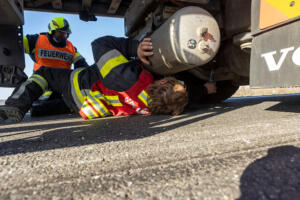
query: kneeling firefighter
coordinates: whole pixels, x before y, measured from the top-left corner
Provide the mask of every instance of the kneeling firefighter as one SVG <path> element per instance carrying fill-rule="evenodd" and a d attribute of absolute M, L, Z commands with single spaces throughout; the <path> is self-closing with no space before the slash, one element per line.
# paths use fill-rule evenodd
<path fill-rule="evenodd" d="M 29 54 L 34 62 L 34 66 L 33 71 L 37 71 L 41 66 L 46 67 L 64 69 L 70 70 L 73 63 L 75 68 L 82 67 L 87 67 L 88 65 L 85 60 L 69 40 L 67 40 L 71 33 L 71 29 L 69 23 L 65 18 L 61 17 L 54 17 L 48 25 L 48 33 L 44 33 L 29 35 L 24 36 L 24 43 L 25 53 Z M 54 92 L 53 93 L 50 87 L 38 100 L 34 102 L 30 110 L 31 116 L 38 116 L 55 114 L 68 113 L 70 112 L 70 110 L 63 101 L 60 93 Z"/>

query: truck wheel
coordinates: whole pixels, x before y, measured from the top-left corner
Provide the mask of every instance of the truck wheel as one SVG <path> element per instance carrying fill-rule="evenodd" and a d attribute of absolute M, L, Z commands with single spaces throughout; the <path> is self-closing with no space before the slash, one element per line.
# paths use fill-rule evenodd
<path fill-rule="evenodd" d="M 226 80 L 224 81 L 219 81 L 216 83 L 217 87 L 217 93 L 208 95 L 201 99 L 199 103 L 202 104 L 206 104 L 219 103 L 229 98 L 238 90 L 239 86 L 239 85 L 236 81 L 232 80 Z"/>

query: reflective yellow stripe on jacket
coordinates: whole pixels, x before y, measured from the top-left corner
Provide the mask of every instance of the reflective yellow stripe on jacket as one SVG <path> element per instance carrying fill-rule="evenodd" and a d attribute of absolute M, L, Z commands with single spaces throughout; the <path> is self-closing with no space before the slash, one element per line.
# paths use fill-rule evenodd
<path fill-rule="evenodd" d="M 109 96 L 105 95 L 105 96 L 98 91 L 94 91 L 92 92 L 91 90 L 92 95 L 96 97 L 98 99 L 100 99 L 104 101 L 109 105 L 116 107 L 118 106 L 122 106 L 122 104 L 119 100 L 119 97 L 117 95 L 111 96 Z"/>
<path fill-rule="evenodd" d="M 96 97 L 89 95 L 85 97 L 87 98 L 86 99 L 83 104 L 81 108 L 81 111 L 90 119 L 101 117 L 106 117 L 111 115 L 111 114 L 104 104 L 99 100 Z"/>
<path fill-rule="evenodd" d="M 91 104 L 94 108 L 96 106 L 89 100 L 91 99 L 86 99 L 81 108 L 81 111 L 90 119 L 97 118 L 101 116 L 103 116 L 99 111 L 99 109 L 94 110 L 91 106 Z"/>
<path fill-rule="evenodd" d="M 149 96 L 146 92 L 146 91 L 143 90 L 138 96 L 138 97 L 148 108 L 148 104 Z"/>
<path fill-rule="evenodd" d="M 71 77 L 71 90 L 74 101 L 78 108 L 90 119 L 99 117 L 103 117 L 110 116 L 111 114 L 104 104 L 95 96 L 98 93 L 95 93 L 88 89 L 82 90 L 80 89 L 79 80 L 78 78 L 80 73 L 83 69 L 84 68 L 80 68 L 73 71 Z"/>
<path fill-rule="evenodd" d="M 78 78 L 79 73 L 84 69 L 82 68 L 78 68 L 72 72 L 70 81 L 71 85 L 71 92 L 75 103 L 78 109 L 80 109 L 85 100 L 84 96 L 85 96 L 80 90 Z"/>
<path fill-rule="evenodd" d="M 73 62 L 74 64 L 78 61 L 83 58 L 80 53 L 76 52 L 76 53 L 73 58 Z"/>
<path fill-rule="evenodd" d="M 23 41 L 24 45 L 25 53 L 30 54 L 29 44 L 28 39 L 26 36 L 23 36 Z"/>
<path fill-rule="evenodd" d="M 52 94 L 53 92 L 49 90 L 45 91 L 42 95 L 42 96 L 39 97 L 39 100 L 48 100 Z"/>
<path fill-rule="evenodd" d="M 108 116 L 112 115 L 111 114 L 104 104 L 96 97 L 94 95 L 92 91 L 91 90 L 89 95 L 88 96 L 88 100 L 89 98 L 90 102 L 97 111 L 102 117 Z"/>
<path fill-rule="evenodd" d="M 37 74 L 33 74 L 28 80 L 28 81 L 32 81 L 36 83 L 42 88 L 43 92 L 45 92 L 48 88 L 48 84 L 47 80 L 43 77 Z"/>
<path fill-rule="evenodd" d="M 98 68 L 100 71 L 100 73 L 104 79 L 108 74 L 109 74 L 111 70 L 119 65 L 129 62 L 126 57 L 121 54 L 118 50 L 114 49 L 114 50 L 109 51 L 102 56 L 100 58 L 97 63 Z"/>

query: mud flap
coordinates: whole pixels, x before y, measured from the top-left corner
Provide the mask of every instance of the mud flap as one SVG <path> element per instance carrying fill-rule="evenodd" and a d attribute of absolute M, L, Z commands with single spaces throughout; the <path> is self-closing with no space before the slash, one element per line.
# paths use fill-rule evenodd
<path fill-rule="evenodd" d="M 275 28 L 259 34 L 255 36 L 253 40 L 251 53 L 250 74 L 250 85 L 253 87 L 281 87 L 300 86 L 300 36 L 300 21 L 294 21 L 294 22 L 280 26 Z"/>

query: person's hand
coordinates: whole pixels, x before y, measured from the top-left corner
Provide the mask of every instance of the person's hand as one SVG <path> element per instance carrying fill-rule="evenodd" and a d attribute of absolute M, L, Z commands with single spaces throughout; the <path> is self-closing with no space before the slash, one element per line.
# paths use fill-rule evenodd
<path fill-rule="evenodd" d="M 216 82 L 208 82 L 203 85 L 206 87 L 206 88 L 208 92 L 208 94 L 211 94 L 216 93 L 217 87 L 216 86 Z"/>
<path fill-rule="evenodd" d="M 140 43 L 137 50 L 137 54 L 139 58 L 144 64 L 149 65 L 150 65 L 150 63 L 147 59 L 147 57 L 152 56 L 153 54 L 152 50 L 153 50 L 151 39 L 152 38 L 144 38 L 142 42 L 140 42 Z"/>

